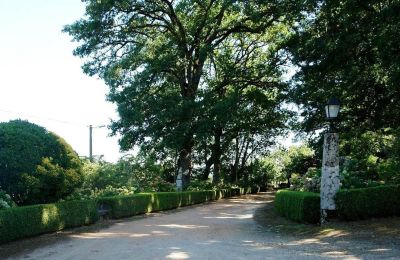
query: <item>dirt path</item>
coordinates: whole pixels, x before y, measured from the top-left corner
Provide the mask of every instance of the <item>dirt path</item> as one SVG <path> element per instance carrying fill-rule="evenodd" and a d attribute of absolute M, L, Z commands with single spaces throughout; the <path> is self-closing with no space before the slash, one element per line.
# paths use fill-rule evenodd
<path fill-rule="evenodd" d="M 338 224 L 324 228 L 308 225 L 298 225 L 274 215 L 272 208 L 272 194 L 261 194 L 244 196 L 237 198 L 160 213 L 136 217 L 119 221 L 104 222 L 94 226 L 22 240 L 0 246 L 0 258 L 7 256 L 11 259 L 145 259 L 301 259 L 339 258 L 352 259 L 400 259 L 400 244 L 399 233 L 383 233 L 374 237 L 370 237 L 370 232 L 358 234 L 356 230 L 344 229 Z M 375 234 L 373 228 L 369 227 L 369 231 Z M 396 217 L 393 221 L 400 223 Z"/>

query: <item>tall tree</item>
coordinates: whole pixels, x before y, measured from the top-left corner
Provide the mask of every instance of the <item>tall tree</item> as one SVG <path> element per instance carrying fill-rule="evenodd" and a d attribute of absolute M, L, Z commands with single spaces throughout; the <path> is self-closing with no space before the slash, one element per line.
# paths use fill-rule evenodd
<path fill-rule="evenodd" d="M 343 102 L 343 109 L 340 115 L 342 131 L 354 131 L 376 130 L 386 127 L 399 127 L 398 120 L 400 116 L 400 89 L 399 84 L 400 76 L 400 45 L 398 41 L 400 34 L 400 2 L 389 0 L 364 1 L 354 0 L 335 1 L 331 0 L 314 0 L 308 2 L 314 4 L 315 9 L 309 9 L 299 21 L 296 32 L 290 43 L 290 50 L 293 56 L 293 61 L 300 68 L 294 79 L 293 100 L 302 107 L 303 129 L 307 131 L 323 128 L 325 119 L 323 109 L 326 100 L 330 97 L 337 97 Z"/>
<path fill-rule="evenodd" d="M 241 33 L 260 34 L 282 18 L 285 11 L 282 6 L 285 1 L 264 1 L 260 0 L 244 1 L 220 0 L 119 0 L 83 0 L 86 4 L 86 17 L 64 28 L 81 45 L 73 53 L 85 59 L 84 71 L 90 75 L 97 75 L 104 80 L 110 88 L 109 100 L 117 104 L 120 119 L 112 124 L 113 133 L 119 132 L 122 137 L 120 141 L 121 147 L 126 150 L 136 145 L 161 140 L 163 144 L 179 151 L 177 178 L 183 180 L 183 187 L 189 182 L 192 168 L 192 153 L 195 142 L 194 137 L 196 131 L 194 123 L 198 112 L 199 87 L 201 83 L 205 64 L 211 53 L 228 39 L 232 35 Z"/>
<path fill-rule="evenodd" d="M 212 145 L 210 158 L 213 164 L 213 179 L 216 184 L 220 181 L 221 157 L 230 158 L 229 154 L 238 149 L 232 149 L 232 143 L 238 143 L 236 139 L 241 139 L 242 146 L 240 150 L 244 156 L 242 162 L 246 163 L 252 152 L 249 152 L 249 145 L 254 148 L 255 140 L 262 140 L 262 145 L 251 151 L 260 151 L 262 147 L 266 147 L 271 144 L 271 137 L 277 135 L 284 127 L 287 111 L 281 106 L 284 99 L 287 86 L 281 82 L 280 57 L 277 53 L 279 42 L 284 37 L 286 29 L 284 25 L 280 24 L 270 28 L 262 35 L 236 35 L 231 37 L 218 48 L 214 52 L 209 65 L 211 70 L 205 77 L 205 81 L 209 87 L 206 90 L 205 96 L 207 120 L 212 126 L 208 127 L 214 140 Z M 238 164 L 234 163 L 233 169 L 237 169 Z M 280 38 L 276 34 L 281 34 Z M 234 153 L 239 157 L 239 153 Z"/>

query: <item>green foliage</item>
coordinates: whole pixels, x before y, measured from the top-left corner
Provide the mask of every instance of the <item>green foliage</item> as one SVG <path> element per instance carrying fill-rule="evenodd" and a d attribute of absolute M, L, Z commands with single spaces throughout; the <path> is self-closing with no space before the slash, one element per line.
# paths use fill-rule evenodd
<path fill-rule="evenodd" d="M 196 191 L 209 190 L 213 190 L 217 189 L 217 185 L 216 187 L 212 182 L 207 180 L 208 181 L 196 180 L 192 180 L 188 186 L 187 186 L 186 190 L 189 191 Z"/>
<path fill-rule="evenodd" d="M 262 160 L 258 159 L 256 159 L 249 165 L 243 169 L 243 173 L 246 177 L 241 180 L 239 180 L 238 185 L 242 187 L 248 187 L 246 186 L 256 187 L 256 186 L 260 188 L 265 191 L 267 188 L 268 184 L 272 183 L 274 179 L 274 174 L 270 167 L 271 165 Z"/>
<path fill-rule="evenodd" d="M 289 45 L 293 56 L 293 63 L 300 67 L 293 83 L 292 99 L 301 106 L 303 119 L 302 128 L 308 132 L 317 129 L 326 128 L 324 108 L 324 104 L 329 97 L 336 97 L 341 100 L 343 109 L 340 114 L 339 128 L 346 132 L 354 131 L 358 132 L 373 131 L 389 127 L 398 127 L 398 119 L 400 115 L 400 109 L 398 101 L 400 90 L 398 86 L 400 71 L 400 61 L 398 57 L 398 44 L 400 21 L 398 17 L 400 6 L 399 1 L 362 1 L 352 0 L 336 1 L 317 0 L 309 1 L 315 5 L 312 9 L 308 9 L 298 21 L 298 27 Z"/>
<path fill-rule="evenodd" d="M 25 206 L 1 210 L 0 211 L 0 243 L 11 241 L 20 238 L 32 236 L 44 233 L 57 231 L 65 228 L 86 225 L 93 223 L 98 220 L 97 209 L 97 205 L 96 201 L 70 201 L 51 204 Z"/>
<path fill-rule="evenodd" d="M 389 128 L 376 132 L 368 131 L 361 134 L 347 133 L 342 134 L 341 149 L 341 153 L 345 159 L 341 169 L 342 183 L 344 188 L 359 188 L 375 186 L 383 183 L 388 184 L 396 184 L 400 182 L 400 170 L 399 166 L 400 158 L 399 150 L 400 136 L 398 130 Z"/>
<path fill-rule="evenodd" d="M 342 168 L 340 172 L 341 184 L 342 189 L 348 189 L 361 188 L 372 187 L 382 185 L 378 178 L 375 171 L 371 171 L 371 168 L 366 168 L 362 161 L 351 159 L 346 159 Z M 377 166 L 373 165 L 375 169 L 375 167 Z"/>
<path fill-rule="evenodd" d="M 292 184 L 290 188 L 291 190 L 302 191 L 313 192 L 318 193 L 320 192 L 321 178 L 321 169 L 313 168 L 309 168 L 306 174 L 302 175 L 295 174 L 292 176 L 291 183 Z"/>
<path fill-rule="evenodd" d="M 0 190 L 0 210 L 5 209 L 6 209 L 17 206 L 16 205 L 15 203 L 11 198 L 11 196 L 4 191 L 2 190 Z"/>
<path fill-rule="evenodd" d="M 102 189 L 94 188 L 95 189 L 86 188 L 76 189 L 73 193 L 66 197 L 65 200 L 87 200 L 100 198 L 104 197 L 115 196 L 124 196 L 133 195 L 135 191 L 133 187 L 126 187 L 124 186 L 117 188 L 111 186 L 107 186 L 103 189 Z"/>
<path fill-rule="evenodd" d="M 382 217 L 400 215 L 400 185 L 392 185 L 390 186 L 382 186 L 367 188 L 340 190 L 336 195 L 335 199 L 339 218 L 346 220 L 351 220 L 366 219 L 374 217 Z"/>
<path fill-rule="evenodd" d="M 136 194 L 129 196 L 119 196 L 103 198 L 98 200 L 100 204 L 109 206 L 111 210 L 110 215 L 113 218 L 121 218 L 151 212 L 171 209 L 195 204 L 232 196 L 236 196 L 241 194 L 241 191 L 244 195 L 245 190 L 238 189 L 230 189 L 206 191 L 169 192 Z"/>
<path fill-rule="evenodd" d="M 153 193 L 146 193 L 124 196 L 105 197 L 94 200 L 66 201 L 52 204 L 48 204 L 25 206 L 0 210 L 0 243 L 11 241 L 20 238 L 32 236 L 44 233 L 58 231 L 69 227 L 73 227 L 92 224 L 98 220 L 98 208 L 109 209 L 109 216 L 112 218 L 122 218 L 145 213 L 171 209 L 219 199 L 233 196 L 237 196 L 251 192 L 257 192 L 249 188 L 234 188 L 229 189 L 206 191 L 169 192 Z"/>
<path fill-rule="evenodd" d="M 54 202 L 69 194 L 82 183 L 81 161 L 73 149 L 60 137 L 48 131 L 44 128 L 28 122 L 19 120 L 16 120 L 5 123 L 0 123 L 0 182 L 1 188 L 11 195 L 14 201 L 20 204 L 29 204 Z"/>
<path fill-rule="evenodd" d="M 313 223 L 318 223 L 320 219 L 320 195 L 317 193 L 305 192 L 281 190 L 276 193 L 275 200 L 275 208 L 280 215 L 295 221 Z"/>
<path fill-rule="evenodd" d="M 271 153 L 263 159 L 264 163 L 276 182 L 282 182 L 286 181 L 290 182 L 292 175 L 298 176 L 297 179 L 302 178 L 308 171 L 310 167 L 315 167 L 316 161 L 313 149 L 306 145 L 301 145 L 299 146 L 292 146 L 287 149 L 279 148 Z"/>
<path fill-rule="evenodd" d="M 116 163 L 110 163 L 102 161 L 91 162 L 87 160 L 84 164 L 85 179 L 82 190 L 92 190 L 94 194 L 105 192 L 112 189 L 116 192 L 119 189 L 123 192 L 118 195 L 126 195 L 125 189 L 137 192 L 149 192 L 170 191 L 174 191 L 174 186 L 167 181 L 169 168 L 163 164 L 156 162 L 155 158 L 151 156 L 144 156 L 143 153 L 139 153 L 139 155 L 135 157 L 130 157 L 126 156 L 122 158 Z"/>
<path fill-rule="evenodd" d="M 80 45 L 73 53 L 85 60 L 84 72 L 92 76 L 97 74 L 110 88 L 108 99 L 118 106 L 119 119 L 112 124 L 113 133 L 121 136 L 120 143 L 122 150 L 128 150 L 135 146 L 154 149 L 157 153 L 169 152 L 168 157 L 177 156 L 177 167 L 183 174 L 183 187 L 190 180 L 192 157 L 204 153 L 207 161 L 212 160 L 215 182 L 220 183 L 221 160 L 227 157 L 235 139 L 245 140 L 241 156 L 244 167 L 251 153 L 264 151 L 274 138 L 285 126 L 284 122 L 288 115 L 283 103 L 287 85 L 281 78 L 282 72 L 279 67 L 281 55 L 281 41 L 291 32 L 281 18 L 292 11 L 292 1 L 259 2 L 233 1 L 197 1 L 193 0 L 176 2 L 151 0 L 146 1 L 140 0 L 105 1 L 87 0 L 85 17 L 64 28 Z M 198 147 L 200 143 L 205 144 L 210 153 Z"/>

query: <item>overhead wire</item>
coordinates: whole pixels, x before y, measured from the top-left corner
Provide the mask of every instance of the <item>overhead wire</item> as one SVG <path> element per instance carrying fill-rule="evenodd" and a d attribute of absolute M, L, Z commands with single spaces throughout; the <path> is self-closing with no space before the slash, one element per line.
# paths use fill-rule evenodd
<path fill-rule="evenodd" d="M 63 120 L 53 118 L 37 116 L 35 115 L 22 113 L 4 109 L 0 108 L 0 112 L 1 112 L 9 114 L 13 114 L 19 116 L 23 118 L 35 118 L 41 120 L 51 121 L 59 123 L 77 126 L 84 127 L 90 127 L 90 125 L 85 124 L 81 123 Z M 106 124 L 102 124 L 97 126 L 91 126 L 94 128 L 101 128 L 106 126 Z"/>

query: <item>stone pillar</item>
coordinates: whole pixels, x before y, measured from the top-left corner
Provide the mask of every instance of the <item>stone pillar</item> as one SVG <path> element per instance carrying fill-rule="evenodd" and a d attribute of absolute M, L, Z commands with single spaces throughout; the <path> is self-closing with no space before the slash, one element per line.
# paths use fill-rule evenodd
<path fill-rule="evenodd" d="M 182 172 L 179 170 L 177 175 L 176 182 L 176 190 L 180 192 L 181 191 L 183 190 Z"/>
<path fill-rule="evenodd" d="M 321 202 L 320 200 L 321 212 L 321 224 L 323 224 L 326 220 L 328 210 L 335 210 L 336 208 L 334 197 L 339 189 L 340 188 L 339 169 L 339 135 L 336 133 L 328 133 L 324 135 L 323 157 L 322 164 L 322 171 L 320 192 Z"/>

